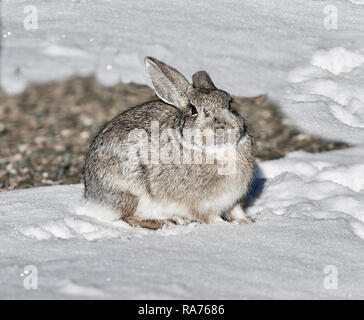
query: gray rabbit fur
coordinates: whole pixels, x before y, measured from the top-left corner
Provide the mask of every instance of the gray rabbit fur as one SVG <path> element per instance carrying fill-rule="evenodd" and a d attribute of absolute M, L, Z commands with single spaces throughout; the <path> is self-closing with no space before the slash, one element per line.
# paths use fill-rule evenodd
<path fill-rule="evenodd" d="M 241 115 L 230 108 L 231 98 L 229 94 L 216 88 L 206 71 L 199 71 L 193 75 L 192 85 L 175 69 L 151 57 L 145 58 L 146 71 L 160 100 L 151 101 L 124 111 L 104 126 L 91 143 L 84 166 L 85 198 L 117 211 L 121 219 L 133 226 L 140 226 L 156 230 L 170 224 L 187 224 L 194 220 L 203 223 L 212 223 L 223 220 L 245 223 L 251 221 L 245 214 L 242 208 L 242 202 L 253 178 L 255 165 L 255 145 L 254 140 L 247 130 L 245 121 Z M 176 136 L 176 141 L 184 141 L 183 133 L 185 129 L 216 130 L 236 129 L 238 133 L 236 148 L 236 169 L 232 174 L 222 175 L 217 172 L 221 163 L 217 160 L 207 164 L 205 151 L 202 151 L 202 163 L 166 163 L 142 161 L 139 153 L 132 157 L 128 151 L 130 134 L 135 129 L 143 129 L 150 139 L 152 122 L 158 122 L 160 135 L 165 130 L 172 129 Z M 161 150 L 169 141 L 160 141 Z M 148 146 L 148 157 L 154 152 Z M 178 152 L 184 153 L 184 146 Z"/>

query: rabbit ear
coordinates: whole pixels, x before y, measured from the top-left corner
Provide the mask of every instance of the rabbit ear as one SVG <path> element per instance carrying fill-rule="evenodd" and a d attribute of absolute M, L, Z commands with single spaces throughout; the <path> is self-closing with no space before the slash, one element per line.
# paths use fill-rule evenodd
<path fill-rule="evenodd" d="M 216 89 L 216 88 L 209 75 L 206 71 L 199 71 L 195 73 L 192 78 L 193 80 L 193 85 L 195 88 L 212 89 Z"/>
<path fill-rule="evenodd" d="M 184 76 L 175 69 L 161 62 L 154 58 L 150 57 L 146 57 L 145 60 L 146 71 L 153 85 L 155 91 L 159 98 L 165 102 L 179 108 L 183 108 L 187 106 L 189 102 L 188 95 L 188 91 L 190 90 L 191 86 Z"/>

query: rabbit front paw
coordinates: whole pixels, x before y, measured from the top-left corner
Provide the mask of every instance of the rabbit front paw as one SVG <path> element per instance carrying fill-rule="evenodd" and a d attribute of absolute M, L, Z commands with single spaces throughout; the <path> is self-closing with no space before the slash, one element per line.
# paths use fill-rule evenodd
<path fill-rule="evenodd" d="M 247 224 L 255 222 L 252 218 L 246 215 L 240 203 L 237 203 L 230 211 L 227 215 L 226 213 L 226 218 L 231 222 L 236 222 L 240 224 Z"/>
<path fill-rule="evenodd" d="M 256 221 L 250 217 L 245 217 L 237 220 L 233 220 L 239 223 L 240 224 L 248 224 L 253 223 Z"/>

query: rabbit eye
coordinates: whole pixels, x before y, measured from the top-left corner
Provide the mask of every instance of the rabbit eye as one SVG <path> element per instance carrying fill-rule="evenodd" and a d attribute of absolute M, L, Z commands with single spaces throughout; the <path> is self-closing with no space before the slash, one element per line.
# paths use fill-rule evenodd
<path fill-rule="evenodd" d="M 198 114 L 198 112 L 196 108 L 196 107 L 191 104 L 190 105 L 190 114 L 194 116 Z"/>

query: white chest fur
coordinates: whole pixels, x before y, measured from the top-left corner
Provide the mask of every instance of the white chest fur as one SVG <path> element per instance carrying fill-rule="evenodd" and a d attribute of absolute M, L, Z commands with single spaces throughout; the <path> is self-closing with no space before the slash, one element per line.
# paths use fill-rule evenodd
<path fill-rule="evenodd" d="M 184 218 L 191 218 L 190 212 L 189 212 L 188 208 L 180 204 L 172 202 L 164 202 L 156 201 L 147 196 L 142 196 L 139 200 L 135 215 L 141 218 L 146 219 L 159 219 Z"/>
<path fill-rule="evenodd" d="M 230 187 L 222 191 L 222 192 L 211 198 L 200 203 L 200 210 L 203 212 L 209 212 L 219 214 L 219 215 L 227 210 L 231 209 L 242 196 L 246 193 L 247 189 L 247 184 L 231 184 Z"/>

